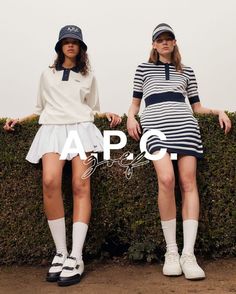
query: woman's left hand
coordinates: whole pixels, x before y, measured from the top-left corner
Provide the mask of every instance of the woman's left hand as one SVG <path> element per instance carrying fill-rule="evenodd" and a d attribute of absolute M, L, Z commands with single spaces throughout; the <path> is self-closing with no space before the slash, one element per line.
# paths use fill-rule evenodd
<path fill-rule="evenodd" d="M 119 124 L 121 123 L 122 119 L 120 116 L 114 113 L 106 112 L 106 116 L 108 120 L 109 122 L 110 120 L 110 127 L 114 127 Z"/>
<path fill-rule="evenodd" d="M 219 121 L 221 128 L 224 128 L 225 130 L 225 134 L 226 134 L 230 131 L 231 127 L 231 122 L 229 118 L 225 112 L 224 111 L 220 111 L 219 114 Z"/>

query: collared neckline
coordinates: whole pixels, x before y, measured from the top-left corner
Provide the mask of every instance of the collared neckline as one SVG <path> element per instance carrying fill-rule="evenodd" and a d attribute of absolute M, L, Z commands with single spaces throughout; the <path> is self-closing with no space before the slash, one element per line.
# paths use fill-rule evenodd
<path fill-rule="evenodd" d="M 163 65 L 167 66 L 168 65 L 173 65 L 171 66 L 175 65 L 171 62 L 172 63 L 165 63 L 159 60 L 156 62 L 156 65 Z"/>
<path fill-rule="evenodd" d="M 78 65 L 71 68 L 66 68 L 61 65 L 62 64 L 57 64 L 55 68 L 56 68 L 57 71 L 66 70 L 71 70 L 77 73 L 79 73 L 80 69 L 80 67 Z"/>

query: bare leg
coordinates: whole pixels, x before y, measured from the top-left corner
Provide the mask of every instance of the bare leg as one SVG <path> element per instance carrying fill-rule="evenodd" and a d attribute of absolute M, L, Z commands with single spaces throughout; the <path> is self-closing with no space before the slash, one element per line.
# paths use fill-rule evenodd
<path fill-rule="evenodd" d="M 52 264 L 47 274 L 46 280 L 50 282 L 58 281 L 57 280 L 62 270 L 63 264 L 67 256 L 66 233 L 64 213 L 64 209 L 61 190 L 61 184 L 62 172 L 65 161 L 59 160 L 59 155 L 55 153 L 47 153 L 42 157 L 43 171 L 43 193 L 44 205 L 45 213 L 48 219 L 48 223 L 56 248 L 56 254 L 52 262 Z"/>
<path fill-rule="evenodd" d="M 176 207 L 174 191 L 175 183 L 175 178 L 173 166 L 172 162 L 168 153 L 166 153 L 166 155 L 161 159 L 153 162 L 156 172 L 158 180 L 158 203 L 161 219 L 162 220 L 164 221 L 169 220 L 176 218 Z"/>
<path fill-rule="evenodd" d="M 161 219 L 161 223 L 166 243 L 166 247 L 165 262 L 163 268 L 163 274 L 169 276 L 176 276 L 181 275 L 182 271 L 180 266 L 179 259 L 178 248 L 176 242 L 176 207 L 174 190 L 175 184 L 175 178 L 173 166 L 172 162 L 168 153 L 167 152 L 162 159 L 157 161 L 153 161 L 156 172 L 157 173 L 159 190 L 158 193 L 158 203 Z"/>
<path fill-rule="evenodd" d="M 56 219 L 64 217 L 64 209 L 62 197 L 61 186 L 62 176 L 62 172 L 65 162 L 64 160 L 59 160 L 59 154 L 53 153 L 47 153 L 42 157 L 43 173 L 43 191 L 44 207 L 47 218 L 50 220 Z"/>
<path fill-rule="evenodd" d="M 84 179 L 81 178 L 83 174 L 88 167 L 88 166 L 83 164 L 83 159 L 82 161 L 78 155 L 77 157 L 73 158 L 72 163 L 72 170 L 73 174 L 72 178 L 73 196 L 73 222 L 77 222 L 80 221 L 84 223 L 88 224 L 90 219 L 91 213 L 91 207 L 90 186 L 90 178 Z"/>
<path fill-rule="evenodd" d="M 88 166 L 83 164 L 83 160 L 81 160 L 79 156 L 72 159 L 72 170 L 73 174 L 72 178 L 73 196 L 73 237 L 72 235 L 73 242 L 71 256 L 77 260 L 77 262 L 82 262 L 82 252 L 88 228 L 88 224 L 90 219 L 91 213 L 91 208 L 90 185 L 90 178 L 82 179 L 83 174 L 88 167 Z"/>
<path fill-rule="evenodd" d="M 43 156 L 42 160 L 43 168 L 43 193 L 44 207 L 47 218 L 50 220 L 59 218 L 64 217 L 64 208 L 62 199 L 61 188 L 61 184 L 62 172 L 65 162 L 64 160 L 59 160 L 60 155 L 55 153 L 48 153 Z"/>
<path fill-rule="evenodd" d="M 184 155 L 186 156 L 180 156 L 179 161 L 178 159 L 179 180 L 180 188 L 182 196 L 182 212 L 183 220 L 190 219 L 198 220 L 199 214 L 199 198 L 197 185 L 196 176 L 197 161 L 195 157 L 193 156 L 188 156 Z"/>
<path fill-rule="evenodd" d="M 205 273 L 198 264 L 194 255 L 194 249 L 197 233 L 198 226 L 199 208 L 199 198 L 196 177 L 196 173 L 197 161 L 195 157 L 191 156 L 184 155 L 179 158 L 178 162 L 179 176 L 179 180 L 182 197 L 182 210 L 183 224 L 184 246 L 180 260 L 181 266 L 186 278 L 189 279 L 201 279 L 205 278 Z"/>

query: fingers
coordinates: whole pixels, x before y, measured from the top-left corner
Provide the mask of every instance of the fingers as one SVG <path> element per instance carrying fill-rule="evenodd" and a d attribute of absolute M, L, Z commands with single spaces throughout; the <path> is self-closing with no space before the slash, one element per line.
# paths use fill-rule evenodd
<path fill-rule="evenodd" d="M 137 124 L 137 127 L 139 134 L 142 134 L 142 132 L 139 124 Z"/>
<path fill-rule="evenodd" d="M 112 122 L 110 123 L 110 127 L 114 127 L 121 123 L 122 119 L 120 116 L 113 113 L 106 113 L 106 114 L 108 121 Z"/>
<path fill-rule="evenodd" d="M 16 119 L 7 119 L 5 124 L 3 128 L 5 131 L 14 131 L 14 127 L 18 122 L 20 120 Z"/>
<path fill-rule="evenodd" d="M 140 139 L 139 133 L 137 128 L 133 130 L 133 138 L 137 141 L 141 140 Z"/>
<path fill-rule="evenodd" d="M 117 115 L 112 115 L 112 120 L 110 126 L 110 127 L 114 127 L 121 123 L 122 120 L 121 117 L 120 117 Z"/>
<path fill-rule="evenodd" d="M 110 113 L 106 113 L 106 118 L 107 116 L 108 121 L 111 121 L 111 117 Z"/>
<path fill-rule="evenodd" d="M 230 131 L 231 127 L 231 121 L 228 119 L 224 121 L 225 127 L 225 134 L 226 134 Z"/>
<path fill-rule="evenodd" d="M 221 119 L 219 119 L 220 126 L 222 129 L 224 125 L 223 124 L 223 120 Z"/>
<path fill-rule="evenodd" d="M 224 113 L 222 118 L 221 116 L 219 119 L 219 121 L 221 128 L 224 128 L 224 132 L 225 134 L 229 133 L 229 132 L 231 128 L 231 121 L 228 116 Z"/>
<path fill-rule="evenodd" d="M 133 117 L 129 117 L 127 120 L 127 129 L 129 134 L 134 140 L 138 141 L 140 140 L 140 136 L 142 133 L 142 131 L 140 125 L 137 120 Z"/>
<path fill-rule="evenodd" d="M 137 130 L 132 130 L 134 131 L 129 132 L 129 134 L 134 140 L 139 141 L 140 138 L 138 133 Z"/>
<path fill-rule="evenodd" d="M 17 124 L 18 120 L 14 120 L 11 124 L 10 127 L 12 128 Z"/>
<path fill-rule="evenodd" d="M 13 119 L 7 119 L 5 124 L 3 128 L 4 128 L 5 131 L 8 131 L 12 130 L 11 125 L 13 121 Z"/>
<path fill-rule="evenodd" d="M 134 126 L 136 127 L 130 128 L 128 130 L 129 135 L 135 140 L 138 141 L 140 140 L 141 129 L 139 124 L 138 123 Z"/>

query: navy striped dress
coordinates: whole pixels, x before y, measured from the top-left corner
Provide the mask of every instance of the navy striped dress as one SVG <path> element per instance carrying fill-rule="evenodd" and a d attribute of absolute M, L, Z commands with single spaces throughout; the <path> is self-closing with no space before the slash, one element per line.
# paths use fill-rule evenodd
<path fill-rule="evenodd" d="M 191 67 L 183 66 L 183 72 L 176 71 L 175 66 L 171 63 L 169 64 L 158 61 L 157 64 L 149 63 L 141 63 L 137 68 L 134 79 L 133 98 L 145 99 L 145 108 L 140 118 L 140 122 L 144 133 L 155 128 L 161 131 L 166 135 L 166 140 L 162 140 L 157 136 L 151 136 L 147 141 L 147 151 L 151 154 L 163 148 L 167 148 L 167 152 L 180 154 L 191 155 L 199 158 L 203 158 L 203 149 L 199 126 L 197 120 L 194 116 L 189 106 L 185 101 L 186 97 L 191 104 L 201 101 L 198 95 L 197 84 L 194 72 Z"/>

